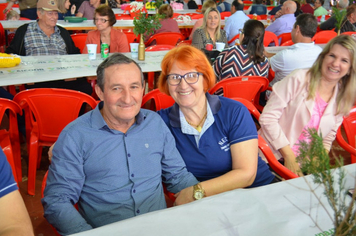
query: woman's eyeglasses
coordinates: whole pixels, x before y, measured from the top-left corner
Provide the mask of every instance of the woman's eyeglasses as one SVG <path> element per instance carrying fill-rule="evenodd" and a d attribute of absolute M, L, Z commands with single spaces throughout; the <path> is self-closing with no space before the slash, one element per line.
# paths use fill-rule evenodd
<path fill-rule="evenodd" d="M 243 29 L 239 29 L 240 34 L 244 34 L 244 30 Z"/>
<path fill-rule="evenodd" d="M 175 86 L 180 84 L 183 78 L 184 78 L 185 82 L 189 84 L 194 84 L 199 80 L 199 76 L 204 74 L 198 72 L 189 72 L 183 75 L 175 74 L 171 74 L 167 75 L 167 80 L 169 84 Z"/>
<path fill-rule="evenodd" d="M 109 20 L 101 18 L 94 18 L 93 21 L 94 19 L 94 23 L 100 21 L 101 23 L 105 23 L 109 21 Z"/>

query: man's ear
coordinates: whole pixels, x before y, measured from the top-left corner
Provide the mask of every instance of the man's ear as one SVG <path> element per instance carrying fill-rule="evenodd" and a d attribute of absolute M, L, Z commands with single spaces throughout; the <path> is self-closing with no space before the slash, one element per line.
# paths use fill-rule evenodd
<path fill-rule="evenodd" d="M 97 83 L 95 86 L 95 91 L 100 100 L 103 101 L 103 92 Z"/>

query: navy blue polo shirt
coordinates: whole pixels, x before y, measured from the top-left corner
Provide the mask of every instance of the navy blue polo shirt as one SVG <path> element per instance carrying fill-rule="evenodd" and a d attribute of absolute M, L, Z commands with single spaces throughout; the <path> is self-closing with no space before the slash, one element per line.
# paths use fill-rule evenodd
<path fill-rule="evenodd" d="M 238 102 L 221 96 L 211 95 L 207 93 L 208 102 L 214 118 L 213 124 L 207 128 L 200 138 L 198 146 L 194 135 L 182 133 L 181 125 L 179 115 L 179 107 L 176 103 L 171 107 L 158 112 L 169 128 L 175 138 L 177 147 L 184 160 L 188 170 L 200 181 L 204 181 L 218 177 L 232 170 L 232 161 L 230 149 L 230 145 L 249 140 L 258 138 L 256 127 L 247 108 L 242 104 Z M 249 187 L 255 187 L 269 184 L 274 178 L 267 165 L 259 156 L 258 158 L 258 167 L 256 177 L 254 183 Z"/>

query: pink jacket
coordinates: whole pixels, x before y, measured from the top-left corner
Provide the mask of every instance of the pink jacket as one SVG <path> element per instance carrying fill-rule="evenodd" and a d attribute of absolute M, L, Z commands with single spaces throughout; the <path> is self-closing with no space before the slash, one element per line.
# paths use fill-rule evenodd
<path fill-rule="evenodd" d="M 308 123 L 313 112 L 314 100 L 307 100 L 308 92 L 308 86 L 310 77 L 307 73 L 308 69 L 295 70 L 295 71 L 273 86 L 273 91 L 267 104 L 264 108 L 260 117 L 260 121 L 261 128 L 258 133 L 268 142 L 277 159 L 282 157 L 278 150 L 283 147 L 289 145 L 292 147 L 297 141 L 303 129 Z M 332 143 L 335 138 L 336 132 L 343 120 L 343 115 L 335 115 L 337 106 L 336 103 L 336 98 L 338 91 L 338 86 L 336 86 L 333 95 L 328 104 L 320 121 L 318 133 L 322 132 L 323 142 L 325 149 L 330 150 Z"/>
<path fill-rule="evenodd" d="M 123 33 L 113 28 L 112 27 L 110 34 L 110 53 L 117 52 L 129 52 L 129 46 L 126 35 Z M 96 30 L 88 32 L 88 36 L 86 40 L 86 44 L 97 44 L 97 53 L 100 53 L 100 31 Z M 87 47 L 84 47 L 83 54 L 88 54 Z"/>

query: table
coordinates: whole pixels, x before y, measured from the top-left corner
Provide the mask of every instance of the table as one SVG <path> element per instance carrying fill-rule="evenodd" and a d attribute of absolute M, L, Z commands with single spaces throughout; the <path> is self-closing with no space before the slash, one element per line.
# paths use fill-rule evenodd
<path fill-rule="evenodd" d="M 73 55 L 61 55 L 39 56 L 21 56 L 22 61 L 20 65 L 10 68 L 0 68 L 0 86 L 3 86 L 41 82 L 58 80 L 88 76 L 95 76 L 97 67 L 103 60 L 98 53 L 96 60 L 89 60 L 87 54 L 77 54 Z M 152 72 L 161 71 L 160 65 L 164 55 L 169 51 L 153 51 L 151 52 L 146 52 L 145 57 L 145 61 L 134 60 L 141 66 L 143 72 Z M 123 53 L 127 56 L 131 58 L 131 53 Z"/>
<path fill-rule="evenodd" d="M 62 20 L 58 20 L 56 24 L 68 30 L 95 30 L 96 28 L 92 20 L 87 20 L 80 23 L 72 23 Z M 0 22 L 5 30 L 15 30 L 24 24 L 29 23 L 35 21 L 0 21 Z M 119 29 L 130 29 L 134 28 L 133 21 L 134 20 L 116 20 L 118 21 L 114 24 L 114 28 Z M 197 20 L 192 20 L 191 22 L 187 23 L 182 22 L 178 22 L 179 29 L 180 28 L 193 28 L 194 25 Z M 224 26 L 225 25 L 225 21 L 223 19 L 220 23 Z"/>
<path fill-rule="evenodd" d="M 323 189 L 314 185 L 311 181 L 311 175 L 304 178 L 299 178 L 252 189 L 237 189 L 180 206 L 153 212 L 76 234 L 74 236 L 106 236 L 117 235 L 140 236 L 145 235 L 194 236 L 198 235 L 223 236 L 254 236 L 258 235 L 289 236 L 314 236 L 323 231 L 328 231 L 333 228 L 332 222 L 310 191 L 305 181 L 310 181 L 318 196 L 323 196 Z M 347 172 L 347 178 L 345 186 L 347 189 L 353 187 L 355 183 L 356 164 L 344 166 Z M 312 217 L 318 216 L 316 220 L 322 231 L 315 226 L 310 218 L 300 210 L 310 213 Z M 331 210 L 325 197 L 321 197 L 327 209 Z"/>
<path fill-rule="evenodd" d="M 265 50 L 269 53 L 274 53 L 274 54 L 278 53 L 278 52 L 288 48 L 292 46 L 268 46 L 270 47 L 265 47 Z M 327 45 L 325 44 L 315 44 L 321 47 L 322 48 L 323 48 Z"/>
<path fill-rule="evenodd" d="M 182 14 L 197 13 L 201 13 L 199 12 L 198 12 L 194 9 L 185 9 L 181 10 L 173 10 L 175 14 L 176 13 Z M 123 14 L 124 12 L 125 11 L 120 8 L 114 8 L 112 9 L 114 13 L 115 14 Z M 150 14 L 156 14 L 156 11 L 154 10 L 147 10 L 147 13 Z"/>

